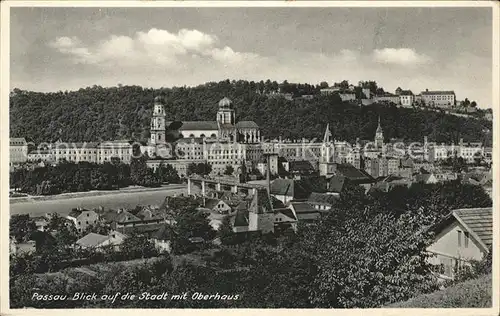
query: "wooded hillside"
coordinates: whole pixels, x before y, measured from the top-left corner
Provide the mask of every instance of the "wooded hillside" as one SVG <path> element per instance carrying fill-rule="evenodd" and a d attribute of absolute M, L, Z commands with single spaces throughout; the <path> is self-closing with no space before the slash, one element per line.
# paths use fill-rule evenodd
<path fill-rule="evenodd" d="M 138 86 L 129 86 L 105 88 L 96 86 L 69 92 L 41 93 L 15 89 L 11 92 L 10 105 L 10 129 L 11 137 L 24 137 L 37 143 L 47 141 L 92 141 L 118 139 L 146 140 L 149 136 L 149 129 L 154 97 L 160 94 L 165 95 L 167 114 L 167 120 L 215 120 L 219 100 L 225 96 L 233 100 L 236 111 L 236 120 L 253 120 L 261 127 L 263 135 L 269 138 L 321 138 L 328 122 L 335 139 L 353 141 L 358 137 L 362 139 L 373 139 L 380 113 L 385 138 L 401 138 L 407 141 L 420 141 L 427 135 L 430 141 L 445 142 L 457 142 L 461 137 L 466 141 L 484 141 L 492 136 L 485 135 L 485 130 L 491 130 L 493 123 L 483 120 L 469 119 L 423 109 L 410 109 L 387 105 L 360 106 L 343 103 L 338 96 L 319 96 L 319 86 L 304 85 L 295 95 L 301 91 L 316 94 L 314 99 L 308 100 L 298 98 L 292 101 L 279 97 L 267 97 L 266 92 L 275 90 L 277 83 L 266 82 L 231 81 L 227 80 L 216 83 L 209 83 L 195 87 L 180 87 L 160 89 L 143 88 Z"/>

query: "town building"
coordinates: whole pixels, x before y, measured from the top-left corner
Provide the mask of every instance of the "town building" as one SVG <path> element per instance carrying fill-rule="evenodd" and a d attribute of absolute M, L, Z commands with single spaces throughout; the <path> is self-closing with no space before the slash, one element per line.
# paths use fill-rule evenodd
<path fill-rule="evenodd" d="M 53 162 L 54 160 L 54 156 L 52 151 L 47 149 L 43 150 L 39 149 L 29 152 L 27 157 L 27 161 L 32 162 L 36 162 L 40 161 L 47 162 Z"/>
<path fill-rule="evenodd" d="M 28 159 L 28 146 L 27 142 L 25 138 L 10 138 L 10 166 L 17 164 L 26 162 Z"/>
<path fill-rule="evenodd" d="M 404 107 L 412 107 L 415 101 L 415 97 L 411 90 L 402 90 L 399 94 L 400 100 L 400 104 Z"/>
<path fill-rule="evenodd" d="M 327 193 L 332 194 L 340 194 L 344 188 L 344 184 L 351 183 L 357 185 L 363 186 L 367 190 L 375 183 L 375 179 L 365 171 L 358 169 L 353 166 L 349 164 L 339 164 L 335 163 L 328 167 L 331 168 L 327 177 Z"/>
<path fill-rule="evenodd" d="M 115 159 L 117 162 L 121 162 L 126 164 L 130 164 L 133 154 L 133 150 L 132 141 L 126 140 L 115 140 L 111 141 L 100 142 L 97 146 L 97 162 L 100 163 L 110 162 Z"/>
<path fill-rule="evenodd" d="M 334 86 L 332 87 L 331 87 L 320 89 L 320 94 L 323 95 L 331 95 L 331 94 L 340 92 L 341 88 L 339 87 Z"/>
<path fill-rule="evenodd" d="M 289 204 L 289 208 L 294 212 L 292 213 L 296 214 L 297 221 L 302 222 L 308 223 L 316 221 L 321 217 L 321 212 L 317 209 L 307 202 L 291 202 Z"/>
<path fill-rule="evenodd" d="M 338 197 L 335 196 L 331 194 L 325 193 L 312 192 L 309 196 L 307 200 L 307 204 L 308 203 L 315 209 L 321 212 L 321 213 L 325 213 L 330 211 L 335 203 Z"/>
<path fill-rule="evenodd" d="M 74 225 L 78 232 L 83 232 L 89 227 L 98 223 L 99 219 L 99 215 L 93 210 L 86 210 L 81 208 L 77 208 L 72 210 L 66 217 L 68 219 L 72 221 Z"/>
<path fill-rule="evenodd" d="M 342 92 L 338 94 L 343 102 L 352 101 L 356 100 L 356 96 L 355 93 L 349 92 Z"/>
<path fill-rule="evenodd" d="M 365 171 L 373 177 L 376 178 L 381 177 L 385 177 L 389 175 L 397 175 L 399 172 L 400 160 L 396 158 L 392 157 L 381 156 L 376 158 L 369 158 L 365 159 Z"/>
<path fill-rule="evenodd" d="M 75 247 L 83 249 L 94 249 L 98 251 L 102 251 L 105 247 L 114 247 L 114 249 L 118 250 L 120 245 L 122 244 L 126 237 L 126 235 L 116 231 L 110 231 L 107 235 L 103 235 L 95 233 L 90 233 L 79 239 L 75 243 Z"/>
<path fill-rule="evenodd" d="M 231 218 L 234 233 L 260 233 L 265 234 L 274 232 L 275 216 L 275 212 L 272 207 L 270 195 L 265 188 L 256 189 L 256 193 L 253 196 L 248 208 L 242 209 L 238 209 Z"/>
<path fill-rule="evenodd" d="M 435 266 L 437 275 L 445 279 L 453 279 L 458 271 L 465 266 L 470 265 L 471 260 L 479 261 L 489 252 L 493 242 L 493 220 L 492 207 L 487 208 L 474 208 L 453 210 L 445 219 L 432 229 L 436 235 L 432 244 L 428 246 L 426 250 L 433 256 L 428 261 Z"/>
<path fill-rule="evenodd" d="M 67 143 L 58 141 L 51 146 L 51 150 L 56 162 L 60 162 L 63 160 L 76 163 L 85 161 L 88 162 L 96 163 L 101 159 L 98 159 L 98 143 L 92 142 L 85 142 Z"/>
<path fill-rule="evenodd" d="M 466 160 L 467 163 L 474 163 L 476 159 L 477 160 L 480 161 L 483 159 L 484 153 L 484 148 L 482 144 L 483 143 L 478 142 L 472 143 L 466 143 L 461 139 L 460 139 L 458 151 L 458 156 L 461 157 Z"/>
<path fill-rule="evenodd" d="M 383 94 L 377 95 L 373 97 L 373 99 L 375 102 L 382 103 L 392 103 L 398 105 L 400 102 L 400 96 L 390 93 L 385 93 Z"/>
<path fill-rule="evenodd" d="M 291 179 L 276 179 L 271 182 L 270 189 L 270 194 L 286 205 L 288 202 L 298 200 L 303 200 L 307 199 L 310 193 L 308 189 L 304 187 L 300 181 Z"/>

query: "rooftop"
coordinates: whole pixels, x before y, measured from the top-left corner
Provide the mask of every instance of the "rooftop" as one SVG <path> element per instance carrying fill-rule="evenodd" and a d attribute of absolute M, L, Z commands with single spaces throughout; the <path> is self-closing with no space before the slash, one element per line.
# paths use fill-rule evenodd
<path fill-rule="evenodd" d="M 218 125 L 216 121 L 181 121 L 181 126 L 177 129 L 181 131 L 184 130 L 200 130 L 217 131 L 218 129 Z M 168 127 L 169 125 L 174 122 L 168 121 L 170 122 L 165 122 Z M 205 136 L 209 136 L 211 135 L 207 135 Z"/>
<path fill-rule="evenodd" d="M 260 127 L 253 121 L 240 121 L 236 123 L 236 128 L 243 129 L 241 128 L 257 129 Z"/>
<path fill-rule="evenodd" d="M 10 138 L 10 146 L 16 146 L 23 145 L 27 145 L 26 139 L 24 138 Z"/>
<path fill-rule="evenodd" d="M 99 245 L 105 241 L 109 238 L 109 236 L 97 234 L 95 233 L 90 233 L 76 241 L 76 244 L 81 246 L 88 247 L 95 247 Z"/>
<path fill-rule="evenodd" d="M 421 95 L 453 95 L 456 93 L 453 91 L 425 91 L 421 92 Z"/>
<path fill-rule="evenodd" d="M 486 208 L 475 208 L 461 209 L 453 210 L 452 213 L 455 218 L 470 231 L 471 234 L 474 233 L 486 247 L 492 246 L 493 238 L 493 218 L 492 207 Z"/>

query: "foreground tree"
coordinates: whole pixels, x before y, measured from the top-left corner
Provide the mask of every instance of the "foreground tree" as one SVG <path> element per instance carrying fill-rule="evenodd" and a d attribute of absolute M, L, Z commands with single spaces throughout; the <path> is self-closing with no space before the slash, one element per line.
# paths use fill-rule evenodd
<path fill-rule="evenodd" d="M 363 206 L 344 207 L 333 212 L 320 224 L 314 236 L 314 243 L 321 246 L 313 250 L 315 264 L 318 270 L 311 288 L 311 302 L 314 306 L 342 308 L 363 307 L 376 307 L 392 302 L 404 300 L 420 292 L 428 292 L 435 289 L 435 281 L 430 273 L 431 267 L 426 262 L 427 256 L 424 250 L 430 241 L 431 236 L 426 229 L 420 227 L 418 216 L 407 214 L 396 217 L 368 204 Z"/>
<path fill-rule="evenodd" d="M 20 215 L 11 215 L 9 226 L 10 230 L 10 236 L 14 238 L 17 242 L 21 242 L 25 236 L 36 230 L 36 226 L 34 222 L 30 217 L 29 214 L 24 214 Z"/>

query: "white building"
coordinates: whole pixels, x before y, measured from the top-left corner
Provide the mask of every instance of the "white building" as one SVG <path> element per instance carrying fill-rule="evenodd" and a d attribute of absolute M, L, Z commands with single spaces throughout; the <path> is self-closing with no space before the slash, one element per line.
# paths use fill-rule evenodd
<path fill-rule="evenodd" d="M 352 101 L 356 100 L 356 96 L 355 93 L 349 92 L 342 92 L 344 93 L 339 93 L 339 95 L 342 101 Z"/>
<path fill-rule="evenodd" d="M 33 162 L 42 161 L 46 161 L 51 162 L 49 161 L 54 161 L 54 156 L 52 151 L 47 149 L 48 150 L 34 150 L 29 153 L 28 154 L 28 161 Z"/>
<path fill-rule="evenodd" d="M 89 226 L 94 225 L 99 221 L 99 217 L 97 213 L 95 211 L 91 210 L 87 210 L 80 208 L 79 209 L 75 209 L 70 212 L 66 218 L 72 221 L 76 228 L 78 232 L 84 232 Z"/>
<path fill-rule="evenodd" d="M 408 90 L 406 91 L 401 91 L 400 95 L 399 93 L 400 100 L 400 104 L 404 107 L 412 107 L 415 101 L 415 97 L 412 91 Z"/>
<path fill-rule="evenodd" d="M 26 162 L 28 158 L 28 145 L 25 138 L 10 138 L 10 165 Z"/>
<path fill-rule="evenodd" d="M 454 91 L 430 91 L 427 89 L 421 93 L 423 103 L 428 106 L 435 107 L 446 108 L 450 108 L 455 105 L 456 97 Z"/>

